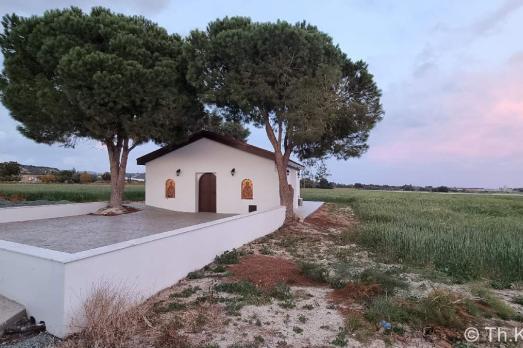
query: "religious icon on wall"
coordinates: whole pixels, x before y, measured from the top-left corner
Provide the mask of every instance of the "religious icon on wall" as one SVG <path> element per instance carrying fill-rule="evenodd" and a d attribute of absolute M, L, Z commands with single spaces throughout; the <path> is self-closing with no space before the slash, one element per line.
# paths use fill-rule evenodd
<path fill-rule="evenodd" d="M 241 185 L 241 199 L 253 199 L 253 183 L 251 179 L 243 179 Z"/>
<path fill-rule="evenodd" d="M 165 197 L 168 198 L 175 198 L 175 181 L 172 179 L 167 179 L 165 185 Z"/>

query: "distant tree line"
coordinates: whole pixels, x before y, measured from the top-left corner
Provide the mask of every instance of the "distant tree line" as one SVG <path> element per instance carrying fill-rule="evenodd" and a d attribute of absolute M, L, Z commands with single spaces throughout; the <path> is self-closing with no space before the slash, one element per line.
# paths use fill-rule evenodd
<path fill-rule="evenodd" d="M 85 184 L 97 181 L 111 182 L 111 177 L 110 173 L 106 172 L 100 175 L 89 173 L 85 171 L 81 172 L 74 169 L 68 170 L 59 170 L 47 171 L 42 174 L 27 173 L 38 177 L 39 181 L 43 183 L 81 183 Z M 16 182 L 21 181 L 23 173 L 21 164 L 13 161 L 9 162 L 0 162 L 0 182 Z"/>
<path fill-rule="evenodd" d="M 437 187 L 429 186 L 416 186 L 408 184 L 399 186 L 393 185 L 366 184 L 359 183 L 353 184 L 336 184 L 336 187 L 355 188 L 355 189 L 374 190 L 397 191 L 410 191 L 433 192 L 459 192 L 459 189 L 445 186 L 435 186 Z"/>
<path fill-rule="evenodd" d="M 21 169 L 20 165 L 16 162 L 10 161 L 11 162 L 6 162 L 0 163 L 0 181 L 19 181 L 20 179 L 20 175 Z"/>
<path fill-rule="evenodd" d="M 305 188 L 311 188 L 332 189 L 337 186 L 335 183 L 328 180 L 329 174 L 325 163 L 323 160 L 317 161 L 313 160 L 304 161 L 305 167 L 301 173 L 300 187 Z"/>
<path fill-rule="evenodd" d="M 365 184 L 359 183 L 351 184 L 331 183 L 333 187 L 342 188 L 350 188 L 366 190 L 398 191 L 402 191 L 431 192 L 438 192 L 442 193 L 453 192 L 487 192 L 487 190 L 479 188 L 475 189 L 460 188 L 444 186 L 417 186 L 408 184 L 399 186 L 393 185 Z M 523 192 L 523 188 L 513 188 L 512 191 L 517 192 Z"/>

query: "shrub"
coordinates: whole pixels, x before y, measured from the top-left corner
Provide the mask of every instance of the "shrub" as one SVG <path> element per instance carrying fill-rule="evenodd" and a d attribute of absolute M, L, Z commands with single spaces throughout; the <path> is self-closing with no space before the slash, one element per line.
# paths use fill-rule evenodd
<path fill-rule="evenodd" d="M 253 283 L 246 281 L 241 281 L 237 282 L 227 283 L 222 283 L 215 286 L 216 291 L 224 292 L 241 295 L 242 296 L 260 296 L 261 292 Z"/>
<path fill-rule="evenodd" d="M 275 287 L 271 289 L 270 294 L 270 296 L 276 299 L 281 300 L 289 300 L 293 298 L 293 296 L 290 288 L 287 284 L 283 283 L 278 283 Z"/>
<path fill-rule="evenodd" d="M 241 253 L 235 249 L 234 249 L 230 251 L 226 251 L 221 255 L 215 257 L 215 263 L 220 264 L 235 264 L 239 263 L 239 258 L 240 260 Z"/>
<path fill-rule="evenodd" d="M 86 172 L 84 172 L 79 175 L 79 179 L 80 183 L 84 184 L 91 183 L 94 181 L 93 175 L 90 174 Z"/>
<path fill-rule="evenodd" d="M 40 181 L 43 183 L 54 183 L 58 181 L 58 179 L 56 175 L 52 174 L 45 174 L 47 175 L 43 175 L 40 177 Z"/>
<path fill-rule="evenodd" d="M 129 292 L 128 289 L 119 288 L 107 284 L 103 284 L 96 287 L 84 303 L 82 307 L 82 312 L 78 314 L 75 318 L 83 318 L 80 323 L 73 321 L 72 327 L 81 327 L 82 331 L 63 342 L 62 348 L 87 348 L 96 347 L 119 348 L 128 347 L 131 339 L 135 337 L 139 330 L 141 322 L 146 311 L 144 307 L 138 306 L 136 301 L 128 296 Z"/>
<path fill-rule="evenodd" d="M 319 282 L 327 283 L 329 280 L 328 274 L 329 274 L 328 270 L 320 264 L 312 262 L 308 262 L 304 261 L 299 263 L 299 267 L 303 275 L 312 280 Z"/>
<path fill-rule="evenodd" d="M 204 272 L 200 270 L 196 270 L 198 271 L 189 272 L 187 276 L 188 279 L 199 279 L 204 277 Z"/>
<path fill-rule="evenodd" d="M 271 299 L 252 283 L 248 281 L 238 281 L 240 282 L 226 283 L 217 284 L 214 288 L 217 291 L 238 295 L 238 297 L 232 298 L 222 298 L 218 301 L 225 302 L 227 314 L 238 315 L 238 311 L 245 305 L 260 305 L 270 303 Z"/>

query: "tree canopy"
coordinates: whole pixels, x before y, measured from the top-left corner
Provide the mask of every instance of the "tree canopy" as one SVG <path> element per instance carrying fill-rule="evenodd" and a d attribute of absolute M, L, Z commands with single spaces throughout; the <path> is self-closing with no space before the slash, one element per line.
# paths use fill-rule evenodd
<path fill-rule="evenodd" d="M 135 146 L 150 140 L 160 143 L 172 143 L 202 128 L 228 132 L 241 138 L 246 136 L 245 129 L 222 123 L 215 115 L 207 114 L 197 96 L 195 88 L 185 80 L 187 63 L 183 54 L 183 40 L 143 17 L 117 14 L 98 6 L 87 13 L 73 7 L 69 9 L 47 11 L 42 16 L 20 17 L 14 14 L 2 17 L 3 32 L 0 36 L 0 46 L 5 59 L 3 72 L 0 78 L 1 99 L 15 120 L 20 121 L 19 132 L 36 141 L 48 144 L 59 143 L 73 147 L 77 138 L 95 139 L 106 145 L 109 154 L 113 192 L 110 205 L 120 207 L 128 154 Z"/>
<path fill-rule="evenodd" d="M 116 137 L 129 139 L 136 144 L 152 139 L 161 141 L 163 132 L 183 129 L 180 125 L 183 119 L 202 112 L 200 103 L 194 103 L 184 79 L 181 38 L 176 35 L 170 35 L 162 28 L 142 17 L 127 17 L 102 8 L 94 8 L 89 15 L 76 8 L 48 11 L 44 15 L 27 18 L 10 15 L 3 17 L 4 32 L 0 37 L 0 43 L 5 59 L 2 77 L 2 100 L 9 109 L 13 118 L 21 122 L 20 130 L 25 135 L 39 142 L 74 144 L 75 137 L 88 137 L 104 142 L 111 141 L 116 142 Z"/>
<path fill-rule="evenodd" d="M 292 194 L 289 190 L 285 172 L 290 157 L 293 153 L 302 159 L 332 156 L 342 159 L 358 156 L 365 152 L 370 131 L 382 117 L 381 95 L 365 62 L 351 60 L 332 42 L 332 38 L 315 27 L 304 22 L 292 24 L 282 21 L 274 23 L 256 23 L 245 17 L 234 17 L 217 20 L 209 24 L 205 31 L 193 31 L 188 40 L 188 78 L 206 102 L 213 105 L 230 119 L 240 120 L 264 128 L 275 151 L 275 158 L 280 180 L 280 197 L 283 204 L 292 206 Z"/>

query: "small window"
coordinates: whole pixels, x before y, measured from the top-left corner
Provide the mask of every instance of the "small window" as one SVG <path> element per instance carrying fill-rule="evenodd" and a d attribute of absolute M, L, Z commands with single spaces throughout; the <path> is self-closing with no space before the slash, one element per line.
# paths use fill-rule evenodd
<path fill-rule="evenodd" d="M 175 181 L 172 179 L 167 179 L 165 183 L 165 197 L 168 198 L 175 198 Z"/>
<path fill-rule="evenodd" d="M 248 209 L 249 214 L 250 212 L 254 212 L 257 211 L 257 205 L 250 205 L 249 204 Z"/>
<path fill-rule="evenodd" d="M 241 183 L 241 199 L 253 199 L 253 181 L 250 179 L 243 179 Z"/>

